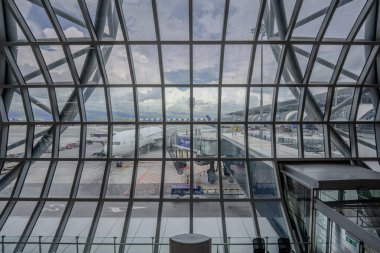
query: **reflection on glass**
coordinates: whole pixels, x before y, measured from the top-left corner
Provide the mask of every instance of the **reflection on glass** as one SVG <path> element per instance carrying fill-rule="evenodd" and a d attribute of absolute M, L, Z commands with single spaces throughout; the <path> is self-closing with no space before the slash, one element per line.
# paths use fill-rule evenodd
<path fill-rule="evenodd" d="M 261 158 L 262 157 L 271 157 L 273 156 L 272 151 L 272 126 L 268 124 L 258 124 L 256 125 L 249 125 L 248 132 L 249 155 L 254 158 L 257 157 Z"/>
<path fill-rule="evenodd" d="M 224 9 L 225 4 L 223 0 L 212 0 L 208 1 L 198 0 L 193 0 L 193 36 L 194 40 L 221 40 L 222 32 Z"/>
<path fill-rule="evenodd" d="M 140 125 L 139 128 L 138 132 L 139 144 L 138 156 L 141 158 L 162 158 L 163 140 L 163 126 L 161 125 Z"/>
<path fill-rule="evenodd" d="M 133 57 L 133 63 L 136 79 L 136 84 L 160 84 L 161 82 L 160 76 L 159 67 L 158 55 L 157 46 L 153 45 L 132 45 L 131 50 Z"/>
<path fill-rule="evenodd" d="M 168 84 L 190 84 L 190 67 L 189 50 L 189 46 L 185 45 L 162 45 L 162 52 L 163 64 L 165 83 Z"/>
<path fill-rule="evenodd" d="M 356 117 L 357 120 L 360 121 L 374 121 L 375 119 L 375 111 L 372 100 L 372 94 L 366 89 L 364 89 L 361 95 L 359 107 Z"/>
<path fill-rule="evenodd" d="M 124 88 L 110 88 L 110 92 L 112 111 L 113 121 L 135 121 L 134 100 L 133 92 L 132 88 L 122 87 Z"/>
<path fill-rule="evenodd" d="M 163 203 L 160 235 L 162 243 L 168 243 L 170 237 L 180 234 L 189 233 L 190 231 L 190 221 L 189 217 L 190 213 L 190 206 L 188 202 L 165 202 Z M 168 251 L 168 246 L 161 246 L 161 251 L 166 252 Z"/>
<path fill-rule="evenodd" d="M 193 88 L 193 120 L 196 121 L 216 121 L 217 117 L 218 107 L 218 88 L 213 88 L 209 87 L 211 88 Z"/>
<path fill-rule="evenodd" d="M 70 194 L 74 178 L 77 168 L 77 166 L 78 162 L 74 161 L 59 161 L 56 166 L 53 179 L 51 185 L 49 193 L 49 197 L 51 198 L 58 197 L 64 198 L 68 198 Z"/>
<path fill-rule="evenodd" d="M 151 1 L 147 0 L 142 0 L 138 1 L 132 0 L 126 0 L 122 2 L 122 6 L 125 20 L 128 32 L 129 40 L 155 40 L 156 38 L 153 17 L 152 5 Z"/>
<path fill-rule="evenodd" d="M 336 88 L 335 90 L 332 107 L 331 112 L 330 120 L 335 121 L 348 121 L 350 118 L 352 102 L 354 92 L 354 88 Z"/>
<path fill-rule="evenodd" d="M 297 126 L 293 124 L 283 124 L 279 125 L 276 125 L 276 147 L 277 157 L 287 158 L 294 157 L 298 157 L 298 145 Z"/>
<path fill-rule="evenodd" d="M 277 191 L 277 187 L 275 173 L 272 161 L 250 161 L 250 167 L 252 178 L 252 188 L 253 186 L 252 193 L 255 198 L 270 198 L 278 196 Z"/>
<path fill-rule="evenodd" d="M 221 54 L 220 45 L 193 45 L 193 84 L 216 84 L 219 82 L 220 52 Z"/>
<path fill-rule="evenodd" d="M 187 40 L 189 37 L 189 12 L 188 7 L 189 5 L 187 0 L 158 0 L 157 3 L 157 7 L 159 26 L 160 34 L 162 40 Z"/>
<path fill-rule="evenodd" d="M 248 74 L 251 46 L 249 45 L 225 45 L 224 59 L 223 80 L 223 84 L 246 84 L 248 79 Z"/>
<path fill-rule="evenodd" d="M 303 127 L 303 137 L 304 155 L 306 158 L 309 157 L 325 157 L 324 133 L 323 126 L 324 125 L 319 124 L 304 124 Z"/>
<path fill-rule="evenodd" d="M 245 88 L 224 88 L 226 87 L 222 88 L 221 107 L 221 113 L 222 121 L 228 121 L 226 122 L 237 121 L 244 121 L 245 119 L 246 105 L 246 98 L 245 100 L 247 89 Z M 237 98 L 242 98 L 240 99 L 235 99 Z"/>
<path fill-rule="evenodd" d="M 45 61 L 49 70 L 50 75 L 54 83 L 61 82 L 68 82 L 72 83 L 73 82 L 67 62 L 62 47 L 58 46 L 54 46 L 48 45 L 50 46 L 40 46 L 41 51 Z"/>
<path fill-rule="evenodd" d="M 106 198 L 130 198 L 130 192 L 134 163 L 130 161 L 121 161 L 123 162 L 117 161 L 119 162 L 112 162 L 111 164 L 108 182 L 106 192 Z"/>
<path fill-rule="evenodd" d="M 101 190 L 102 182 L 105 169 L 105 162 L 101 161 L 86 161 L 83 166 L 81 176 L 80 183 L 78 189 L 77 197 L 80 198 L 98 198 Z"/>
<path fill-rule="evenodd" d="M 189 108 L 190 102 L 190 89 L 188 88 L 166 88 L 165 91 L 166 112 L 166 116 L 168 121 L 189 121 L 190 117 L 190 106 Z"/>
<path fill-rule="evenodd" d="M 248 117 L 248 121 L 258 121 L 263 122 L 268 121 L 272 121 L 272 116 L 273 94 L 273 88 L 269 87 L 262 87 L 258 88 L 254 87 L 251 87 L 250 90 L 249 106 Z"/>
<path fill-rule="evenodd" d="M 331 131 L 334 131 L 344 142 L 347 147 L 348 154 L 349 153 L 350 147 L 350 136 L 349 125 L 345 124 L 335 124 L 330 126 L 330 137 L 331 135 Z M 330 139 L 331 147 L 331 156 L 334 157 L 344 157 L 347 152 L 346 152 L 339 147 L 333 140 L 334 139 Z"/>
<path fill-rule="evenodd" d="M 161 121 L 162 119 L 162 103 L 161 88 L 138 88 L 138 96 L 139 116 L 139 120 L 142 121 Z"/>
<path fill-rule="evenodd" d="M 245 136 L 244 125 L 240 124 L 223 124 L 225 125 L 221 125 L 221 156 L 226 157 L 244 157 L 246 156 L 245 149 Z"/>

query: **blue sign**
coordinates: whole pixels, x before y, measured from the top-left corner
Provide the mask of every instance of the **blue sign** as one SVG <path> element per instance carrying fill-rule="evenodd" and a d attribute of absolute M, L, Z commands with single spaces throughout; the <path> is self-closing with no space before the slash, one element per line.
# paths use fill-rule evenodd
<path fill-rule="evenodd" d="M 190 148 L 190 138 L 188 137 L 178 137 L 178 145 L 183 147 Z"/>

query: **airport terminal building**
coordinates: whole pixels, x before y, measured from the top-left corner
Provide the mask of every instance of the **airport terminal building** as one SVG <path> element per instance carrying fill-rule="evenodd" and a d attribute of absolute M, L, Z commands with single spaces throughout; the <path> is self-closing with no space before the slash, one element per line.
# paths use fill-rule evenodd
<path fill-rule="evenodd" d="M 145 253 L 188 252 L 184 248 L 201 247 L 194 238 L 203 240 L 203 251 L 194 249 L 190 252 L 237 253 L 253 252 L 338 253 L 380 252 L 380 0 L 0 0 L 0 252 L 48 252 Z"/>

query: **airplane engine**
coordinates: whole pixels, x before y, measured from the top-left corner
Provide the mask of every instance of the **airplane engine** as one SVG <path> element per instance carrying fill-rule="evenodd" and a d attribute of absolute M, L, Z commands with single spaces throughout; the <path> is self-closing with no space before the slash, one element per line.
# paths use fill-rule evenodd
<path fill-rule="evenodd" d="M 163 141 L 161 140 L 157 140 L 152 144 L 156 147 L 162 147 Z"/>

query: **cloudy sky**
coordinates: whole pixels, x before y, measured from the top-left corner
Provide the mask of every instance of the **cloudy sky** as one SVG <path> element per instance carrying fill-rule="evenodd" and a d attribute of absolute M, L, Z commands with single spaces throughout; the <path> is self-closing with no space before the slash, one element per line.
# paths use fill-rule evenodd
<path fill-rule="evenodd" d="M 190 91 L 186 86 L 190 83 L 190 45 L 162 45 L 163 79 L 166 84 L 181 84 L 183 88 L 165 88 L 166 111 L 168 118 L 176 118 L 189 117 Z M 225 2 L 221 0 L 193 0 L 193 40 L 221 41 L 222 29 Z M 184 41 L 189 40 L 188 0 L 157 0 L 157 7 L 161 40 L 172 40 Z M 124 0 L 122 6 L 130 40 L 153 41 L 157 39 L 154 26 L 151 0 Z M 258 27 L 256 23 L 260 0 L 235 0 L 230 2 L 226 40 L 252 40 L 252 29 Z M 219 84 L 219 79 L 221 48 L 220 44 L 193 45 L 193 84 Z M 224 50 L 222 84 L 246 84 L 248 80 L 249 65 L 252 46 L 227 44 Z M 136 84 L 161 84 L 157 45 L 131 45 Z M 126 49 L 123 45 L 101 46 L 103 54 L 109 84 L 132 84 Z M 18 0 L 16 3 L 36 39 L 53 39 L 57 37 L 45 11 L 40 7 L 24 0 Z M 326 33 L 327 38 L 346 38 L 365 1 L 357 0 L 338 8 Z M 83 25 L 84 21 L 76 0 L 50 0 L 53 7 L 63 11 L 78 19 L 77 24 L 59 16 L 58 19 L 67 38 L 89 38 L 89 33 Z M 251 84 L 261 84 L 260 53 L 263 49 L 263 83 L 274 83 L 278 64 L 271 45 L 257 46 L 251 80 Z M 218 88 L 193 88 L 194 117 L 204 117 L 208 115 L 217 118 Z M 137 98 L 140 117 L 162 117 L 162 96 L 160 88 L 138 88 Z M 134 115 L 132 88 L 110 88 L 112 113 L 115 120 L 132 119 Z M 30 47 L 21 45 L 17 50 L 16 60 L 28 83 L 44 83 L 42 75 L 29 75 L 39 69 Z M 246 88 L 223 88 L 221 109 L 223 115 L 245 109 Z M 87 116 L 89 120 L 106 120 L 104 89 L 97 88 L 86 103 Z M 364 46 L 352 46 L 343 68 L 359 75 L 365 61 Z M 331 0 L 305 0 L 297 20 L 302 19 L 328 6 Z M 314 39 L 321 24 L 324 16 L 295 29 L 292 37 L 308 37 Z M 49 71 L 54 83 L 73 83 L 68 66 L 66 62 Z M 46 64 L 50 64 L 65 57 L 61 46 L 40 46 Z M 341 45 L 325 45 L 320 48 L 318 56 L 335 64 L 339 56 Z M 310 82 L 329 82 L 332 70 L 316 62 Z M 40 100 L 44 105 L 49 106 L 47 89 L 30 89 L 30 94 Z M 116 34 L 111 35 L 106 18 L 105 39 L 124 40 L 117 20 L 115 20 Z M 19 96 L 15 95 L 11 113 L 15 117 L 23 117 L 22 102 Z M 57 97 L 60 111 L 73 89 L 69 88 L 60 88 Z M 260 90 L 250 89 L 250 106 L 259 106 Z M 89 13 L 94 23 L 97 4 L 97 0 L 85 0 Z M 81 73 L 86 55 L 91 48 L 74 60 L 78 73 Z M 264 89 L 263 104 L 271 104 L 273 89 Z M 289 22 L 295 0 L 285 1 L 285 11 Z M 294 99 L 292 93 L 285 88 L 281 90 L 279 100 Z M 297 54 L 301 72 L 305 71 L 308 59 Z M 36 118 L 50 119 L 48 115 L 34 105 Z M 89 45 L 70 46 L 72 53 L 81 52 Z M 297 45 L 302 50 L 310 53 L 312 48 L 310 45 Z M 356 82 L 341 74 L 339 82 Z M 356 38 L 362 39 L 365 33 L 362 28 Z M 18 36 L 20 40 L 26 39 L 18 27 Z M 263 34 L 263 40 L 269 39 L 267 34 Z M 105 55 L 106 50 L 111 50 L 109 56 Z M 113 11 L 117 12 L 111 0 Z M 277 23 L 273 31 L 277 33 Z"/>

